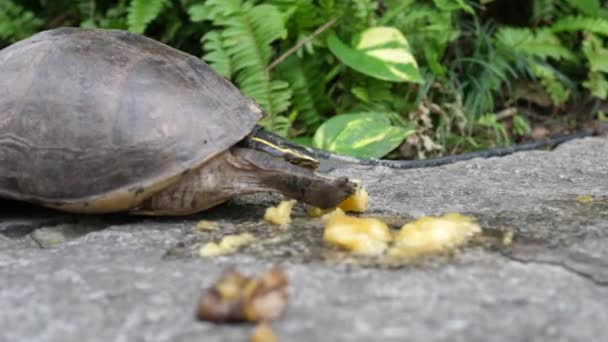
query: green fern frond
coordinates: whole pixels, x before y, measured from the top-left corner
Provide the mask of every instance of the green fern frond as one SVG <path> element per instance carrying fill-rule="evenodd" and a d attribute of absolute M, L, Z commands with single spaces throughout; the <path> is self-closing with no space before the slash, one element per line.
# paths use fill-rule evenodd
<path fill-rule="evenodd" d="M 583 86 L 586 88 L 596 97 L 604 100 L 608 98 L 608 81 L 606 78 L 605 74 L 598 72 L 590 72 L 589 76 L 587 81 L 583 82 Z"/>
<path fill-rule="evenodd" d="M 318 5 L 321 13 L 324 17 L 325 20 L 331 17 L 343 17 L 347 12 L 350 8 L 350 1 L 336 0 L 318 0 Z"/>
<path fill-rule="evenodd" d="M 268 130 L 270 130 L 275 133 L 283 137 L 288 138 L 288 134 L 292 124 L 289 118 L 281 115 L 275 116 L 268 116 L 259 121 L 259 124 Z"/>
<path fill-rule="evenodd" d="M 468 90 L 464 102 L 464 107 L 469 117 L 476 118 L 488 112 L 492 112 L 495 108 L 495 102 L 497 99 L 497 93 L 501 90 L 503 85 L 508 84 L 509 79 L 514 73 L 508 60 L 500 54 L 494 53 L 490 53 L 485 60 L 481 59 L 463 58 L 460 62 L 465 62 L 476 69 L 481 70 L 477 73 L 466 76 L 463 86 Z"/>
<path fill-rule="evenodd" d="M 321 25 L 323 21 L 317 8 L 314 4 L 312 0 L 299 0 L 297 4 L 297 8 L 294 15 L 295 22 L 297 26 L 299 32 L 307 32 L 312 30 Z"/>
<path fill-rule="evenodd" d="M 165 6 L 168 2 L 168 0 L 131 0 L 128 10 L 128 14 L 127 21 L 129 30 L 136 33 L 143 33 L 149 24 L 158 17 Z"/>
<path fill-rule="evenodd" d="M 549 95 L 554 104 L 559 105 L 563 104 L 569 99 L 570 93 L 564 85 L 557 76 L 557 71 L 548 65 L 541 63 L 537 62 L 535 63 L 531 63 L 531 71 L 534 76 L 539 79 L 541 84 L 545 90 Z"/>
<path fill-rule="evenodd" d="M 591 72 L 601 72 L 608 73 L 608 49 L 604 45 L 603 41 L 597 37 L 593 35 L 589 35 L 583 43 L 583 52 L 587 58 Z"/>
<path fill-rule="evenodd" d="M 433 0 L 433 2 L 437 8 L 438 8 L 444 11 L 451 11 L 462 10 L 471 14 L 475 13 L 474 12 L 473 8 L 464 1 L 466 0 Z"/>
<path fill-rule="evenodd" d="M 272 55 L 271 44 L 278 39 L 285 36 L 286 32 L 280 11 L 274 6 L 266 4 L 256 5 L 251 1 L 229 0 L 208 0 L 206 4 L 212 12 L 222 14 L 213 19 L 213 23 L 221 28 L 220 37 L 225 51 L 230 57 L 232 72 L 235 76 L 235 80 L 244 94 L 254 99 L 269 113 L 271 118 L 287 109 L 290 105 L 291 91 L 287 82 L 272 79 L 270 74 L 266 69 Z"/>
<path fill-rule="evenodd" d="M 318 7 L 314 4 L 313 0 L 268 0 L 266 3 L 276 6 L 283 14 L 290 36 L 294 36 L 296 37 L 305 35 L 311 32 L 324 22 Z"/>
<path fill-rule="evenodd" d="M 192 22 L 213 21 L 219 21 L 225 19 L 229 14 L 233 13 L 232 8 L 238 8 L 241 0 L 226 0 L 226 5 L 232 5 L 230 6 L 217 6 L 215 1 L 209 0 L 204 3 L 198 3 L 193 5 L 188 8 L 188 13 Z"/>
<path fill-rule="evenodd" d="M 127 21 L 127 4 L 125 0 L 119 0 L 116 4 L 108 8 L 105 15 L 99 15 L 95 17 L 81 23 L 81 26 L 86 27 L 95 27 L 111 29 L 118 29 L 125 30 L 128 28 Z"/>
<path fill-rule="evenodd" d="M 208 62 L 213 69 L 220 74 L 230 79 L 233 73 L 233 69 L 230 56 L 224 45 L 220 35 L 218 31 L 210 31 L 202 37 L 203 49 L 209 52 L 202 58 L 207 62 Z"/>
<path fill-rule="evenodd" d="M 471 44 L 474 51 L 467 51 L 458 49 L 454 52 L 456 57 L 451 64 L 449 75 L 456 93 L 462 93 L 462 110 L 466 115 L 467 128 L 471 131 L 480 116 L 497 110 L 495 105 L 505 93 L 505 89 L 510 92 L 510 80 L 518 77 L 521 72 L 512 62 L 510 49 L 504 49 L 497 46 L 493 38 L 494 26 L 490 23 L 482 24 L 474 22 L 469 26 L 465 27 L 465 36 L 475 37 Z"/>
<path fill-rule="evenodd" d="M 203 3 L 197 3 L 197 4 L 190 6 L 187 11 L 191 21 L 194 22 L 201 22 L 207 20 L 211 20 L 214 18 L 209 14 L 211 7 Z"/>
<path fill-rule="evenodd" d="M 540 29 L 535 32 L 526 28 L 519 28 L 505 27 L 498 30 L 496 37 L 499 43 L 506 49 L 512 49 L 515 51 L 544 59 L 551 57 L 556 60 L 560 60 L 577 61 L 576 56 L 568 49 L 564 47 L 559 39 L 550 29 L 544 28 Z"/>
<path fill-rule="evenodd" d="M 9 0 L 0 1 L 0 39 L 11 42 L 26 38 L 35 33 L 42 25 L 42 20 L 36 17 L 32 12 L 27 10 L 22 6 Z"/>
<path fill-rule="evenodd" d="M 263 3 L 268 4 L 274 6 L 280 10 L 282 12 L 291 12 L 291 9 L 297 7 L 302 0 L 267 0 Z M 306 1 L 308 0 L 303 0 Z"/>
<path fill-rule="evenodd" d="M 395 88 L 393 87 L 393 83 L 365 76 L 363 77 L 356 75 L 350 82 L 352 85 L 349 91 L 359 100 L 360 104 L 377 105 L 384 109 L 377 108 L 374 110 L 379 111 L 388 112 L 396 110 L 402 97 L 402 95 L 395 94 Z"/>
<path fill-rule="evenodd" d="M 260 77 L 260 74 L 255 73 L 245 69 L 244 72 L 237 73 L 236 81 L 243 93 L 248 96 L 254 99 L 272 116 L 284 111 L 290 106 L 291 91 L 287 82 L 279 80 L 271 80 L 267 77 Z"/>
<path fill-rule="evenodd" d="M 551 30 L 554 32 L 565 32 L 582 31 L 599 34 L 604 36 L 608 36 L 608 20 L 599 18 L 593 18 L 581 16 L 568 16 L 561 19 L 551 26 Z"/>
<path fill-rule="evenodd" d="M 374 16 L 373 14 L 376 10 L 378 5 L 377 1 L 373 0 L 352 0 L 353 8 L 352 15 L 360 20 L 361 22 L 369 24 L 373 24 Z"/>
<path fill-rule="evenodd" d="M 574 8 L 584 14 L 590 16 L 596 16 L 601 8 L 600 0 L 566 0 L 567 3 Z"/>
<path fill-rule="evenodd" d="M 556 14 L 557 2 L 561 0 L 533 0 L 532 3 L 533 3 L 532 18 L 537 21 L 548 20 L 552 19 Z"/>
<path fill-rule="evenodd" d="M 355 101 L 350 107 L 352 112 L 364 112 L 391 113 L 391 122 L 395 125 L 400 125 L 404 127 L 409 121 L 395 112 L 402 108 L 403 97 L 402 93 L 396 90 L 394 84 L 380 80 L 367 77 L 367 81 L 350 89 L 350 91 L 358 101 Z"/>
<path fill-rule="evenodd" d="M 297 121 L 309 132 L 313 133 L 321 123 L 326 113 L 330 106 L 323 78 L 323 74 L 322 61 L 316 58 L 306 58 L 302 59 L 293 55 L 278 65 L 277 70 L 280 76 L 289 82 L 293 93 L 293 109 L 297 111 Z"/>
<path fill-rule="evenodd" d="M 96 27 L 95 20 L 96 4 L 94 1 L 84 0 L 80 0 L 76 2 L 76 6 L 78 10 L 80 15 L 83 19 L 83 22 L 81 24 L 82 27 Z"/>

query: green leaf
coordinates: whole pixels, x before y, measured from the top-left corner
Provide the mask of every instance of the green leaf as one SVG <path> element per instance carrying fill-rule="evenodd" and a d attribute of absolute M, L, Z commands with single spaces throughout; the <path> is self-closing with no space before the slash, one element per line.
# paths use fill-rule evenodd
<path fill-rule="evenodd" d="M 561 32 L 586 31 L 586 33 L 593 33 L 600 34 L 604 36 L 608 36 L 608 20 L 601 18 L 593 18 L 581 16 L 567 16 L 560 19 L 550 27 L 553 32 Z"/>
<path fill-rule="evenodd" d="M 233 72 L 233 68 L 231 64 L 231 58 L 223 44 L 220 34 L 216 31 L 210 31 L 201 38 L 204 50 L 209 52 L 205 54 L 203 58 L 216 72 L 225 77 L 230 78 Z"/>
<path fill-rule="evenodd" d="M 460 36 L 460 28 L 457 22 L 455 14 L 451 11 L 442 10 L 435 6 L 417 1 L 408 8 L 402 8 L 392 21 L 388 22 L 405 34 L 413 49 L 413 53 L 420 58 L 424 58 L 424 63 L 419 60 L 420 64 L 424 64 L 436 75 L 445 75 L 449 65 L 443 65 L 443 57 L 449 43 Z M 400 0 L 395 2 L 394 9 L 399 9 L 401 3 L 411 3 L 411 1 L 404 1 Z"/>
<path fill-rule="evenodd" d="M 509 136 L 503 123 L 499 122 L 495 114 L 485 114 L 478 118 L 477 123 L 480 126 L 489 128 L 494 130 L 495 136 L 496 141 L 503 141 L 505 142 L 509 140 Z"/>
<path fill-rule="evenodd" d="M 391 27 L 373 27 L 362 32 L 356 41 L 353 48 L 346 45 L 335 35 L 330 35 L 327 42 L 330 49 L 335 56 L 340 59 L 343 63 L 356 70 L 367 75 L 383 80 L 395 82 L 411 82 L 422 83 L 422 78 L 419 72 L 416 60 L 412 54 L 408 43 L 406 39 L 399 30 Z"/>
<path fill-rule="evenodd" d="M 145 30 L 149 23 L 158 17 L 165 6 L 169 2 L 166 0 L 132 0 L 129 4 L 127 21 L 129 30 L 136 33 L 142 34 Z"/>
<path fill-rule="evenodd" d="M 300 137 L 296 137 L 289 140 L 292 142 L 301 145 L 311 147 L 313 147 L 313 141 L 312 137 L 307 136 L 304 136 Z"/>
<path fill-rule="evenodd" d="M 474 12 L 473 8 L 467 4 L 466 4 L 464 0 L 433 0 L 433 1 L 436 7 L 444 11 L 448 11 L 463 10 L 467 12 L 468 13 L 473 14 Z"/>
<path fill-rule="evenodd" d="M 535 32 L 527 28 L 516 28 L 506 27 L 500 29 L 496 35 L 497 40 L 506 48 L 530 55 L 540 57 L 544 59 L 550 57 L 556 60 L 561 60 L 576 61 L 576 56 L 568 49 L 564 47 L 558 37 L 549 29 L 544 28 L 540 29 Z"/>
<path fill-rule="evenodd" d="M 608 50 L 603 46 L 603 42 L 598 38 L 594 36 L 590 35 L 583 43 L 583 51 L 589 62 L 591 71 L 593 72 L 597 71 L 608 72 Z"/>
<path fill-rule="evenodd" d="M 126 2 L 122 0 L 115 5 L 107 9 L 106 14 L 95 19 L 98 20 L 89 20 L 88 23 L 81 23 L 81 25 L 93 25 L 98 28 L 113 29 L 128 30 L 127 19 L 127 11 L 128 11 Z"/>
<path fill-rule="evenodd" d="M 534 22 L 538 22 L 547 21 L 552 19 L 556 11 L 556 2 L 559 0 L 533 0 L 532 3 L 532 16 L 530 19 Z"/>
<path fill-rule="evenodd" d="M 531 126 L 528 120 L 524 117 L 520 115 L 515 115 L 513 121 L 513 128 L 515 133 L 519 135 L 523 135 L 531 132 L 532 130 Z"/>
<path fill-rule="evenodd" d="M 539 78 L 542 86 L 546 90 L 554 104 L 559 105 L 563 104 L 568 100 L 570 95 L 568 90 L 564 86 L 557 77 L 556 70 L 549 66 L 549 65 L 536 62 L 530 64 L 530 68 L 533 75 Z"/>
<path fill-rule="evenodd" d="M 477 121 L 478 125 L 485 127 L 492 128 L 493 128 L 500 124 L 497 120 L 496 115 L 495 115 L 491 113 L 480 116 Z"/>
<path fill-rule="evenodd" d="M 601 99 L 605 99 L 608 98 L 608 81 L 603 73 L 596 72 L 589 72 L 589 78 L 587 81 L 583 82 L 583 86 L 590 90 L 593 95 Z"/>
<path fill-rule="evenodd" d="M 289 27 L 290 35 L 309 34 L 313 30 L 324 22 L 323 18 L 320 15 L 318 6 L 312 2 L 314 0 L 267 0 L 264 2 L 275 6 L 281 10 L 284 20 Z"/>
<path fill-rule="evenodd" d="M 286 138 L 288 134 L 291 124 L 290 120 L 286 117 L 279 115 L 273 116 L 267 116 L 260 120 L 258 123 L 264 127 L 265 129 L 270 130 L 279 135 Z"/>
<path fill-rule="evenodd" d="M 281 13 L 277 7 L 267 4 L 255 5 L 253 1 L 230 0 L 208 0 L 205 4 L 209 13 L 215 13 L 213 17 L 213 24 L 220 27 L 220 38 L 224 52 L 230 56 L 230 65 L 235 81 L 244 94 L 255 99 L 265 110 L 272 117 L 286 110 L 290 106 L 291 91 L 287 82 L 273 79 L 266 69 L 272 55 L 272 43 L 280 38 L 284 38 L 286 33 Z M 275 123 L 279 123 L 278 119 L 268 121 L 270 129 L 274 130 Z M 196 15 L 202 17 L 202 12 Z M 197 14 L 191 11 L 191 15 Z"/>
<path fill-rule="evenodd" d="M 312 133 L 320 124 L 324 119 L 323 115 L 331 108 L 331 105 L 323 79 L 324 73 L 323 74 L 322 60 L 318 58 L 300 58 L 293 54 L 276 67 L 280 77 L 288 82 L 293 92 L 292 108 L 298 112 L 297 121 L 302 126 Z"/>
<path fill-rule="evenodd" d="M 391 125 L 390 121 L 388 116 L 382 113 L 359 113 L 343 114 L 333 117 L 320 126 L 316 132 L 313 139 L 313 145 L 318 148 L 345 155 L 361 158 L 380 158 L 399 146 L 405 138 L 415 131 L 412 129 L 408 129 Z"/>
<path fill-rule="evenodd" d="M 600 9 L 601 5 L 599 0 L 566 0 L 570 5 L 586 15 L 591 16 L 597 16 Z"/>
<path fill-rule="evenodd" d="M 43 21 L 32 12 L 26 9 L 21 5 L 12 1 L 0 1 L 0 39 L 5 39 L 9 41 L 15 41 L 27 38 L 35 33 L 43 25 Z"/>
<path fill-rule="evenodd" d="M 188 8 L 188 13 L 192 22 L 200 22 L 208 20 L 212 20 L 211 11 L 211 7 L 201 3 L 202 4 L 195 4 Z"/>

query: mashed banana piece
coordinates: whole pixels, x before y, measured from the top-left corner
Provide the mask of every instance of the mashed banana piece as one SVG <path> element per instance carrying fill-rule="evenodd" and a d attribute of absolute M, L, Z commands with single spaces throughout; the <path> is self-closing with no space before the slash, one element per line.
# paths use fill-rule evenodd
<path fill-rule="evenodd" d="M 264 220 L 273 224 L 280 225 L 285 225 L 291 223 L 291 211 L 296 202 L 295 200 L 291 200 L 287 201 L 283 201 L 276 207 L 270 207 L 265 210 Z"/>
<path fill-rule="evenodd" d="M 392 235 L 387 225 L 383 222 L 377 219 L 369 218 L 360 218 L 348 216 L 339 208 L 324 216 L 325 226 L 323 238 L 328 243 L 348 250 L 356 254 L 369 255 L 378 255 L 383 253 L 387 249 L 388 243 L 392 240 Z"/>
<path fill-rule="evenodd" d="M 394 240 L 394 246 L 387 252 L 392 256 L 415 256 L 442 251 L 459 246 L 467 242 L 472 236 L 481 232 L 481 227 L 475 222 L 473 218 L 456 213 L 449 213 L 440 217 L 423 217 L 415 221 L 403 225 Z"/>
<path fill-rule="evenodd" d="M 515 235 L 514 231 L 507 231 L 503 233 L 503 234 L 501 242 L 503 246 L 510 246 L 513 242 Z"/>
<path fill-rule="evenodd" d="M 220 227 L 218 223 L 214 221 L 202 220 L 195 225 L 196 229 L 201 231 L 208 230 L 216 230 Z"/>
<path fill-rule="evenodd" d="M 362 213 L 368 210 L 369 202 L 369 198 L 368 194 L 365 189 L 360 186 L 358 186 L 354 194 L 353 194 L 348 197 L 336 207 L 340 209 L 344 212 L 355 212 Z M 311 207 L 307 213 L 309 217 L 320 217 L 332 211 L 332 209 L 323 209 L 315 207 Z"/>
<path fill-rule="evenodd" d="M 243 246 L 252 242 L 255 238 L 252 234 L 248 233 L 242 233 L 244 234 L 229 235 L 225 236 L 221 239 L 219 243 L 213 242 L 207 243 L 200 248 L 199 252 L 199 256 L 204 257 L 211 257 L 228 254 L 236 251 L 239 247 Z"/>
<path fill-rule="evenodd" d="M 593 196 L 589 195 L 579 195 L 577 196 L 576 197 L 576 201 L 580 203 L 585 204 L 593 202 L 594 200 Z"/>
<path fill-rule="evenodd" d="M 341 209 L 346 212 L 357 212 L 361 213 L 368 210 L 369 202 L 369 197 L 367 192 L 362 186 L 358 186 L 355 193 L 347 198 L 337 206 Z"/>

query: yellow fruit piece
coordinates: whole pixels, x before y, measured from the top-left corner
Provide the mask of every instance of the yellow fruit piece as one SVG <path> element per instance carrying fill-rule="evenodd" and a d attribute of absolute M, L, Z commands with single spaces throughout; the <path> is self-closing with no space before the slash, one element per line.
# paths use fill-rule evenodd
<path fill-rule="evenodd" d="M 291 223 L 291 211 L 296 202 L 295 200 L 291 200 L 287 201 L 283 201 L 276 207 L 270 207 L 265 210 L 264 220 L 273 224 L 280 225 L 285 225 Z"/>
<path fill-rule="evenodd" d="M 231 249 L 235 249 L 244 245 L 248 244 L 256 238 L 252 234 L 248 233 L 242 233 L 244 234 L 232 235 L 228 235 L 222 238 L 219 244 L 220 248 Z"/>
<path fill-rule="evenodd" d="M 226 254 L 229 252 L 220 248 L 219 245 L 214 242 L 209 242 L 202 246 L 199 250 L 199 256 L 202 257 L 212 257 Z"/>
<path fill-rule="evenodd" d="M 513 242 L 514 236 L 515 238 L 515 233 L 512 231 L 508 231 L 504 232 L 502 237 L 502 241 L 501 241 L 503 246 L 510 246 Z"/>
<path fill-rule="evenodd" d="M 392 239 L 392 235 L 387 225 L 383 222 L 377 219 L 369 218 L 358 218 L 348 216 L 339 208 L 324 216 L 325 226 L 323 238 L 328 243 L 348 250 L 356 254 L 369 255 L 378 255 L 383 253 L 386 249 L 388 244 Z"/>
<path fill-rule="evenodd" d="M 481 232 L 481 227 L 475 222 L 473 218 L 456 213 L 450 213 L 440 217 L 424 217 L 404 225 L 395 238 L 394 245 L 389 251 L 389 255 L 394 256 L 414 256 L 436 252 L 456 247 L 465 243 L 471 237 L 476 234 Z"/>
<path fill-rule="evenodd" d="M 204 244 L 199 250 L 199 256 L 204 257 L 211 257 L 228 254 L 236 251 L 239 247 L 243 246 L 252 242 L 255 238 L 252 234 L 248 233 L 244 233 L 242 234 L 232 235 L 228 235 L 222 238 L 219 243 L 211 242 Z"/>
<path fill-rule="evenodd" d="M 359 186 L 354 194 L 348 197 L 338 205 L 338 209 L 339 208 L 346 212 L 357 212 L 361 213 L 367 211 L 369 204 L 369 199 L 368 194 L 365 189 Z"/>
<path fill-rule="evenodd" d="M 195 227 L 199 230 L 203 231 L 204 230 L 216 230 L 220 227 L 218 223 L 213 221 L 203 220 L 202 220 L 198 222 Z"/>
<path fill-rule="evenodd" d="M 590 195 L 579 195 L 576 197 L 576 201 L 580 203 L 585 204 L 593 202 L 594 198 Z"/>

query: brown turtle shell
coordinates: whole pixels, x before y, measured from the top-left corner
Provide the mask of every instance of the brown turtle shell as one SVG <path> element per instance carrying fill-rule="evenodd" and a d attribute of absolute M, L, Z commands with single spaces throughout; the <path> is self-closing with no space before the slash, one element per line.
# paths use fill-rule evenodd
<path fill-rule="evenodd" d="M 262 110 L 228 81 L 216 73 L 200 59 L 139 35 L 117 30 L 62 28 L 40 33 L 0 51 L 0 196 L 80 212 L 109 212 L 129 209 L 162 188 L 178 180 L 184 174 L 229 148 L 247 135 L 262 116 Z"/>

